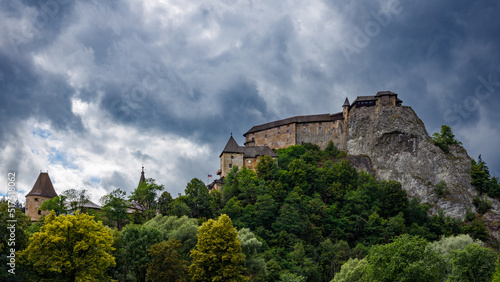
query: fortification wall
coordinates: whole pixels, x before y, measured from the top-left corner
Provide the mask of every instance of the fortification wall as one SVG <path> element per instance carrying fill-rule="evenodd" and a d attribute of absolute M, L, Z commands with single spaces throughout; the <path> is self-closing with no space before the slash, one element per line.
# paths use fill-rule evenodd
<path fill-rule="evenodd" d="M 342 130 L 340 124 L 344 121 L 338 120 L 331 122 L 321 122 L 305 123 L 297 124 L 297 140 L 296 144 L 300 144 L 307 143 L 317 144 L 321 149 L 325 149 L 330 140 L 338 147 L 340 147 L 342 140 Z"/>
<path fill-rule="evenodd" d="M 292 145 L 296 145 L 296 123 L 289 124 L 280 126 L 261 131 L 248 134 L 245 139 L 246 143 L 253 141 L 252 146 L 267 146 L 273 149 L 277 149 L 284 148 L 288 147 Z"/>
<path fill-rule="evenodd" d="M 256 167 L 258 162 L 258 158 L 245 158 L 244 163 L 245 161 L 244 166 L 249 169 L 256 170 Z"/>
<path fill-rule="evenodd" d="M 39 219 L 42 215 L 47 215 L 51 213 L 48 211 L 40 211 L 40 215 L 38 210 L 41 206 L 44 201 L 48 200 L 52 199 L 51 198 L 39 196 L 30 196 L 26 197 L 26 203 L 25 214 L 29 216 L 33 222 Z"/>

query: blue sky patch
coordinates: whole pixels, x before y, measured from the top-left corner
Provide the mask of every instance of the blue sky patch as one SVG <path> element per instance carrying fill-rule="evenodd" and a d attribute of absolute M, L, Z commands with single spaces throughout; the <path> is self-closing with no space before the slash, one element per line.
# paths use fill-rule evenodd
<path fill-rule="evenodd" d="M 67 155 L 63 152 L 60 151 L 53 147 L 50 148 L 51 151 L 48 159 L 51 164 L 59 164 L 68 169 L 78 169 L 78 166 L 68 159 Z"/>

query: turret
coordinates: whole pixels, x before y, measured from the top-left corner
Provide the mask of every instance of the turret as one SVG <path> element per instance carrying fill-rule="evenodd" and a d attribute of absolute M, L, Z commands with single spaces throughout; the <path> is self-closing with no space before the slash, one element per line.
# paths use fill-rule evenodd
<path fill-rule="evenodd" d="M 47 215 L 50 213 L 47 211 L 43 211 L 39 210 L 43 202 L 58 196 L 55 191 L 49 176 L 47 172 L 40 172 L 39 176 L 30 192 L 26 196 L 26 204 L 25 213 L 30 217 L 32 221 L 36 221 L 43 215 Z"/>
<path fill-rule="evenodd" d="M 350 104 L 348 98 L 346 97 L 345 101 L 342 107 L 343 109 L 343 116 L 345 120 L 347 120 L 349 111 Z"/>

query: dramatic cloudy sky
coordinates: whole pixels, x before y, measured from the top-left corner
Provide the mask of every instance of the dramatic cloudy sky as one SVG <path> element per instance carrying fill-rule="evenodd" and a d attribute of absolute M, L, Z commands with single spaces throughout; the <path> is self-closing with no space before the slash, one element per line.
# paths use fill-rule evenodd
<path fill-rule="evenodd" d="M 471 156 L 477 158 L 481 153 L 494 175 L 500 176 L 500 94 L 500 2 L 491 0 L 480 1 L 458 0 L 428 1 L 354 1 L 156 0 L 150 1 L 43 0 L 39 1 L 0 1 L 0 172 L 0 195 L 7 194 L 7 172 L 16 171 L 20 200 L 31 189 L 40 171 L 48 170 L 57 192 L 72 188 L 89 190 L 95 203 L 104 194 L 118 188 L 131 192 L 138 182 L 143 163 L 148 177 L 154 178 L 175 196 L 184 190 L 187 182 L 195 176 L 206 182 L 208 173 L 214 175 L 219 166 L 219 155 L 232 132 L 241 145 L 244 140 L 242 134 L 254 125 L 296 115 L 339 112 L 346 96 L 352 101 L 358 95 L 372 95 L 381 90 L 395 91 L 406 105 L 412 106 L 431 134 L 443 124 L 450 125 Z"/>

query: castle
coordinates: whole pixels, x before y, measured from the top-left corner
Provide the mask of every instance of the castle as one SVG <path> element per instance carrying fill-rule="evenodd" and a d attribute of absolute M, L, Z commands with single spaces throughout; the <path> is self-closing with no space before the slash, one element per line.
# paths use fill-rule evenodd
<path fill-rule="evenodd" d="M 383 107 L 397 107 L 401 106 L 403 101 L 398 98 L 398 94 L 388 91 L 381 91 L 373 96 L 358 96 L 351 105 L 347 97 L 342 107 L 343 111 L 335 114 L 325 114 L 301 116 L 297 116 L 254 126 L 244 134 L 245 140 L 244 146 L 239 146 L 232 136 L 230 138 L 219 157 L 220 159 L 220 169 L 216 172 L 221 178 L 208 185 L 209 189 L 220 189 L 223 182 L 222 180 L 229 172 L 233 166 L 244 167 L 251 169 L 255 169 L 259 156 L 268 155 L 276 159 L 277 155 L 270 149 L 277 149 L 286 148 L 293 145 L 298 145 L 306 143 L 310 143 L 318 145 L 321 149 L 325 149 L 328 143 L 332 141 L 340 150 L 347 150 L 347 138 L 349 131 L 348 119 L 351 114 L 358 109 L 364 107 L 375 107 L 375 112 L 377 112 Z"/>

